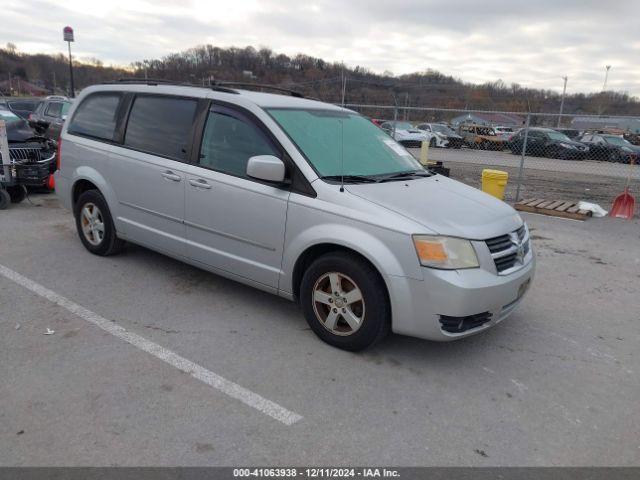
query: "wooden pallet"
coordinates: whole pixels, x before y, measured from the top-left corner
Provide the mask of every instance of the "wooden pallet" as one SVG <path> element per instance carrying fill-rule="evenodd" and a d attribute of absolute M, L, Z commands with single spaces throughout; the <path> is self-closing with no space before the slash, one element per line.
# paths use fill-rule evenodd
<path fill-rule="evenodd" d="M 592 211 L 580 210 L 575 202 L 538 199 L 525 199 L 518 202 L 515 206 L 516 210 L 554 216 L 579 220 L 583 220 L 583 221 L 592 216 Z"/>

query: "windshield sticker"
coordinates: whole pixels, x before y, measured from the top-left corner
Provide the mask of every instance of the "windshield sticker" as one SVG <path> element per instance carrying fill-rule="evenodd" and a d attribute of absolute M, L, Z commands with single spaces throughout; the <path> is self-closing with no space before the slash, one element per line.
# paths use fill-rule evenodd
<path fill-rule="evenodd" d="M 412 155 L 399 144 L 395 141 L 387 138 L 388 139 L 383 139 L 383 142 L 393 151 L 397 154 L 401 156 L 408 156 L 413 158 Z"/>

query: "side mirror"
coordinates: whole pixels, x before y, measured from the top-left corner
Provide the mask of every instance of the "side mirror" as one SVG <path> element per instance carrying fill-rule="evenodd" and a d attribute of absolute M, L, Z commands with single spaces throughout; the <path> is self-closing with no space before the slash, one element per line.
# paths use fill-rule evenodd
<path fill-rule="evenodd" d="M 62 121 L 66 121 L 67 117 L 67 115 L 65 114 L 61 116 Z"/>
<path fill-rule="evenodd" d="M 285 181 L 285 166 L 282 160 L 272 155 L 260 155 L 249 158 L 246 171 L 248 176 L 259 180 L 281 183 Z"/>

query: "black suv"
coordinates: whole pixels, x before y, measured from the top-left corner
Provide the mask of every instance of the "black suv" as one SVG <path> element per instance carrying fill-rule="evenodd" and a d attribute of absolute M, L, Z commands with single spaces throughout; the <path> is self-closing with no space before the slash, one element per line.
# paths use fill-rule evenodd
<path fill-rule="evenodd" d="M 586 158 L 589 151 L 589 147 L 582 143 L 572 140 L 564 134 L 552 129 L 546 128 L 533 127 L 528 129 L 526 152 L 527 155 L 548 157 L 550 158 L 582 160 Z M 522 129 L 509 139 L 509 148 L 513 154 L 521 154 L 525 135 L 525 129 Z"/>

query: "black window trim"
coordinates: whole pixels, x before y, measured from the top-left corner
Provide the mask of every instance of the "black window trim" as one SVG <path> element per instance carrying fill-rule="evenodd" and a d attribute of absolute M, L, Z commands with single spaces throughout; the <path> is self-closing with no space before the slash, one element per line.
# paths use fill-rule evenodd
<path fill-rule="evenodd" d="M 237 178 L 278 188 L 314 198 L 318 195 L 285 149 L 268 127 L 252 111 L 233 103 L 211 99 L 198 117 L 198 124 L 194 138 L 192 159 L 191 163 L 196 167 Z M 285 182 L 281 183 L 264 181 L 246 176 L 237 175 L 200 164 L 200 160 L 207 118 L 210 112 L 216 112 L 215 106 L 221 107 L 237 114 L 240 119 L 248 121 L 264 135 L 278 153 L 285 166 Z"/>
<path fill-rule="evenodd" d="M 198 115 L 201 103 L 206 100 L 200 97 L 181 95 L 165 94 L 154 92 L 149 93 L 145 92 L 127 92 L 130 96 L 126 105 L 126 111 L 118 112 L 118 114 L 122 113 L 122 119 L 117 116 L 117 120 L 122 122 L 121 128 L 118 128 L 118 123 L 114 134 L 114 138 L 118 134 L 119 143 L 116 144 L 125 149 L 155 156 L 182 163 L 188 164 L 192 163 L 192 159 L 194 132 L 197 126 Z M 136 99 L 140 97 L 155 97 L 188 100 L 196 102 L 196 107 L 187 138 L 187 150 L 185 154 L 185 158 L 178 158 L 150 151 L 135 148 L 125 144 L 126 133 L 132 109 Z"/>
<path fill-rule="evenodd" d="M 118 122 L 119 120 L 118 113 L 122 106 L 124 97 L 126 92 L 117 90 L 104 90 L 100 91 L 94 92 L 86 96 L 74 111 L 73 117 L 69 121 L 69 125 L 67 129 L 67 134 L 76 136 L 112 145 L 119 145 L 115 140 L 116 134 L 118 130 Z M 83 104 L 90 98 L 100 95 L 114 95 L 114 94 L 120 97 L 118 105 L 116 109 L 116 123 L 112 139 L 107 139 L 100 137 L 79 132 L 75 132 L 71 129 L 75 119 Z"/>

